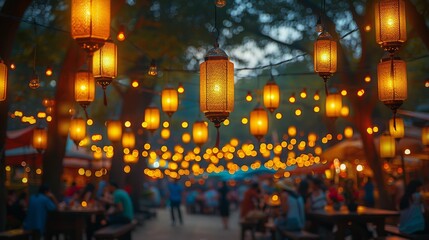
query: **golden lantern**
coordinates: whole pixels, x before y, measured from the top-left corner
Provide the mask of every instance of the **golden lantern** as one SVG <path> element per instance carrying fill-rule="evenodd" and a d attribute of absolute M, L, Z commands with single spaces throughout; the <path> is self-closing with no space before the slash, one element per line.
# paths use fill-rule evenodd
<path fill-rule="evenodd" d="M 256 107 L 250 114 L 250 125 L 249 123 L 250 129 L 250 133 L 255 136 L 258 140 L 259 142 L 263 137 L 263 136 L 267 134 L 268 130 L 268 114 L 263 108 L 259 107 Z"/>
<path fill-rule="evenodd" d="M 154 107 L 149 107 L 145 109 L 145 113 L 144 120 L 146 123 L 147 124 L 146 129 L 147 129 L 152 132 L 159 128 L 160 124 L 160 111 L 158 108 Z"/>
<path fill-rule="evenodd" d="M 95 52 L 93 58 L 92 66 L 93 75 L 97 83 L 103 88 L 104 94 L 104 102 L 107 106 L 107 100 L 105 90 L 108 85 L 113 81 L 113 79 L 117 77 L 117 46 L 112 40 L 108 40 L 100 49 Z"/>
<path fill-rule="evenodd" d="M 152 76 L 156 76 L 158 73 L 157 65 L 156 64 L 155 60 L 152 60 L 150 66 L 149 65 L 148 75 Z"/>
<path fill-rule="evenodd" d="M 182 134 L 182 139 L 183 143 L 187 144 L 188 143 L 191 141 L 191 135 L 187 132 L 186 132 Z"/>
<path fill-rule="evenodd" d="M 379 143 L 380 157 L 383 158 L 391 158 L 395 157 L 396 153 L 396 145 L 394 137 L 393 137 L 387 133 L 386 133 L 382 135 L 381 134 Z"/>
<path fill-rule="evenodd" d="M 78 147 L 79 142 L 83 140 L 86 136 L 86 122 L 84 119 L 80 118 L 75 118 L 70 120 L 70 124 L 69 129 L 70 138 L 75 144 Z"/>
<path fill-rule="evenodd" d="M 375 11 L 375 27 L 376 39 L 377 43 L 381 45 L 383 49 L 392 53 L 396 52 L 407 39 L 406 32 L 406 23 L 405 4 L 405 0 L 380 0 L 376 2 Z"/>
<path fill-rule="evenodd" d="M 166 140 L 170 138 L 170 129 L 168 128 L 164 128 L 162 129 L 160 134 L 162 139 Z"/>
<path fill-rule="evenodd" d="M 35 128 L 33 131 L 33 135 L 32 144 L 33 148 L 35 148 L 39 154 L 46 150 L 47 146 L 47 129 L 43 128 Z"/>
<path fill-rule="evenodd" d="M 4 101 L 6 98 L 7 89 L 8 71 L 7 66 L 0 58 L 0 101 Z"/>
<path fill-rule="evenodd" d="M 271 113 L 278 108 L 280 101 L 280 92 L 279 87 L 276 83 L 273 78 L 269 81 L 268 81 L 264 87 L 263 92 L 264 105 Z"/>
<path fill-rule="evenodd" d="M 123 148 L 128 148 L 130 149 L 135 147 L 135 136 L 133 132 L 129 130 L 127 131 L 125 131 L 122 136 L 122 144 Z"/>
<path fill-rule="evenodd" d="M 208 141 L 208 125 L 206 122 L 202 121 L 196 121 L 193 125 L 192 132 L 192 136 L 193 140 L 196 145 L 201 147 L 203 145 Z"/>
<path fill-rule="evenodd" d="M 110 120 L 112 121 L 107 121 L 107 133 L 108 139 L 112 142 L 117 142 L 121 141 L 122 137 L 122 125 L 121 121 L 117 120 Z"/>
<path fill-rule="evenodd" d="M 297 130 L 295 126 L 292 126 L 288 127 L 288 135 L 291 137 L 295 137 L 297 133 Z"/>
<path fill-rule="evenodd" d="M 383 58 L 379 64 L 377 68 L 378 82 L 378 94 L 379 100 L 383 102 L 386 106 L 390 107 L 395 115 L 397 110 L 407 98 L 407 81 L 406 62 L 398 58 Z"/>
<path fill-rule="evenodd" d="M 349 127 L 346 127 L 344 130 L 344 136 L 347 138 L 349 138 L 353 137 L 353 128 Z"/>
<path fill-rule="evenodd" d="M 330 94 L 326 96 L 326 105 L 325 103 L 326 109 L 326 116 L 335 118 L 340 116 L 341 115 L 342 103 L 342 98 L 341 94 L 336 93 L 334 94 Z"/>
<path fill-rule="evenodd" d="M 86 110 L 86 109 L 93 100 L 94 102 L 95 94 L 95 85 L 94 78 L 92 72 L 85 70 L 81 70 L 76 73 L 75 78 L 75 100 L 81 105 L 85 112 L 87 119 L 88 117 Z"/>
<path fill-rule="evenodd" d="M 422 144 L 427 147 L 429 146 L 429 126 L 426 126 L 422 128 Z"/>
<path fill-rule="evenodd" d="M 123 41 L 126 39 L 125 28 L 125 26 L 121 25 L 119 28 L 117 35 L 117 40 L 122 42 Z"/>
<path fill-rule="evenodd" d="M 337 44 L 329 33 L 324 30 L 318 37 L 314 45 L 314 71 L 318 73 L 324 80 L 325 84 L 325 89 L 326 93 L 328 92 L 326 83 L 329 78 L 337 71 Z"/>
<path fill-rule="evenodd" d="M 402 118 L 393 118 L 389 120 L 389 131 L 390 135 L 396 139 L 400 139 L 404 137 L 404 122 Z"/>
<path fill-rule="evenodd" d="M 227 118 L 234 108 L 234 64 L 230 62 L 228 56 L 217 44 L 205 55 L 205 61 L 200 64 L 200 109 L 211 122 L 213 122 L 217 130 L 216 146 L 219 146 L 219 128 L 222 122 Z"/>
<path fill-rule="evenodd" d="M 170 117 L 177 111 L 178 107 L 178 94 L 177 89 L 169 87 L 168 87 L 164 89 L 163 88 L 161 95 L 161 100 L 162 110 Z"/>
<path fill-rule="evenodd" d="M 82 48 L 90 53 L 92 53 L 101 47 L 110 35 L 110 1 L 102 0 L 71 0 L 71 34 L 73 39 L 75 39 Z"/>
<path fill-rule="evenodd" d="M 179 94 L 183 94 L 185 91 L 184 87 L 182 83 L 179 83 L 177 90 L 177 91 Z"/>

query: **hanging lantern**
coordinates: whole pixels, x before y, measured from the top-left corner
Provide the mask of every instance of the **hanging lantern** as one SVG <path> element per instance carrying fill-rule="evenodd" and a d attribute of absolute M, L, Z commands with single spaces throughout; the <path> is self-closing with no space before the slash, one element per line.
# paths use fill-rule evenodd
<path fill-rule="evenodd" d="M 234 64 L 230 62 L 226 53 L 215 44 L 215 47 L 208 52 L 205 56 L 205 61 L 200 64 L 200 109 L 210 121 L 212 121 L 217 129 L 218 133 L 216 143 L 217 147 L 219 143 L 219 128 L 221 123 L 226 119 L 233 110 L 234 106 Z"/>
<path fill-rule="evenodd" d="M 250 91 L 248 91 L 246 97 L 245 98 L 247 102 L 251 102 L 253 99 L 252 95 Z"/>
<path fill-rule="evenodd" d="M 390 135 L 396 139 L 400 139 L 404 137 L 404 122 L 402 118 L 397 118 L 393 119 L 393 118 L 389 120 L 389 131 Z"/>
<path fill-rule="evenodd" d="M 70 125 L 69 130 L 70 138 L 75 144 L 77 148 L 79 146 L 79 142 L 83 140 L 86 136 L 86 122 L 84 119 L 80 118 L 75 118 L 70 120 Z"/>
<path fill-rule="evenodd" d="M 422 144 L 427 147 L 429 147 L 429 126 L 426 126 L 422 128 Z"/>
<path fill-rule="evenodd" d="M 160 111 L 158 108 L 154 107 L 149 107 L 145 109 L 145 114 L 144 118 L 146 125 L 147 123 L 146 129 L 147 129 L 152 132 L 159 128 L 160 124 Z"/>
<path fill-rule="evenodd" d="M 116 44 L 112 41 L 108 40 L 101 48 L 94 53 L 93 60 L 93 75 L 97 83 L 103 88 L 104 96 L 104 104 L 107 105 L 107 100 L 105 91 L 107 86 L 113 81 L 113 79 L 117 77 L 117 48 Z"/>
<path fill-rule="evenodd" d="M 75 78 L 75 100 L 81 105 L 85 112 L 87 119 L 88 117 L 86 110 L 86 109 L 93 100 L 94 102 L 95 92 L 95 84 L 93 74 L 89 71 L 85 70 L 81 70 L 76 73 Z"/>
<path fill-rule="evenodd" d="M 123 26 L 122 24 L 119 28 L 117 35 L 117 40 L 122 42 L 123 41 L 126 39 L 125 28 L 124 24 Z"/>
<path fill-rule="evenodd" d="M 215 0 L 215 3 L 216 7 L 221 8 L 225 6 L 226 4 L 226 0 Z"/>
<path fill-rule="evenodd" d="M 382 158 L 394 158 L 396 153 L 395 139 L 391 136 L 389 134 L 385 133 L 386 134 L 381 135 L 379 144 L 380 156 Z"/>
<path fill-rule="evenodd" d="M 341 115 L 342 103 L 342 98 L 341 94 L 336 93 L 334 94 L 330 94 L 326 96 L 326 116 L 335 118 L 340 116 Z"/>
<path fill-rule="evenodd" d="M 379 63 L 377 68 L 378 78 L 378 94 L 379 100 L 383 102 L 386 106 L 390 107 L 395 114 L 397 110 L 407 98 L 407 83 L 406 62 L 398 58 L 393 59 L 389 58 L 383 58 L 381 62 Z"/>
<path fill-rule="evenodd" d="M 325 85 L 325 89 L 326 93 L 328 92 L 326 83 L 329 78 L 337 71 L 337 44 L 332 37 L 328 32 L 324 31 L 318 37 L 318 38 L 314 44 L 314 70 L 324 79 Z"/>
<path fill-rule="evenodd" d="M 164 89 L 163 88 L 161 95 L 161 100 L 162 110 L 170 117 L 177 111 L 178 107 L 178 93 L 176 89 L 174 88 L 168 87 Z"/>
<path fill-rule="evenodd" d="M 249 127 L 250 125 L 250 133 L 255 136 L 258 140 L 259 141 L 267 134 L 268 130 L 268 114 L 263 108 L 259 107 L 256 107 L 250 114 L 250 122 Z"/>
<path fill-rule="evenodd" d="M 40 87 L 40 81 L 38 76 L 36 72 L 34 72 L 29 82 L 29 87 L 32 89 L 36 89 Z"/>
<path fill-rule="evenodd" d="M 127 131 L 125 131 L 122 136 L 122 144 L 123 148 L 128 148 L 130 149 L 135 147 L 135 136 L 133 132 L 129 130 Z"/>
<path fill-rule="evenodd" d="M 110 1 L 100 0 L 72 0 L 71 5 L 71 32 L 72 38 L 76 40 L 83 49 L 91 53 L 99 49 L 110 36 Z"/>
<path fill-rule="evenodd" d="M 53 71 L 52 67 L 48 66 L 45 71 L 45 75 L 48 77 L 52 76 L 53 75 Z"/>
<path fill-rule="evenodd" d="M 177 91 L 179 94 L 183 94 L 185 91 L 184 87 L 182 83 L 179 83 L 177 90 Z"/>
<path fill-rule="evenodd" d="M 156 64 L 155 60 L 152 60 L 148 71 L 148 75 L 152 76 L 156 76 L 158 73 L 157 65 Z"/>
<path fill-rule="evenodd" d="M 264 105 L 271 113 L 275 111 L 278 108 L 280 100 L 280 94 L 279 87 L 276 83 L 273 78 L 269 81 L 268 81 L 264 87 L 263 92 Z"/>
<path fill-rule="evenodd" d="M 201 147 L 203 145 L 208 141 L 208 125 L 206 122 L 202 121 L 196 121 L 193 125 L 192 134 L 193 140 L 196 145 Z"/>
<path fill-rule="evenodd" d="M 8 69 L 6 64 L 0 58 L 0 101 L 4 101 L 6 98 L 7 88 L 7 84 L 8 76 L 7 78 L 8 73 Z"/>
<path fill-rule="evenodd" d="M 107 133 L 108 139 L 112 142 L 117 142 L 121 141 L 122 137 L 122 125 L 121 121 L 117 120 L 110 120 L 112 121 L 107 121 Z"/>
<path fill-rule="evenodd" d="M 380 0 L 376 3 L 375 10 L 375 19 L 376 39 L 377 43 L 381 45 L 385 51 L 388 51 L 392 53 L 396 52 L 407 39 L 406 32 L 406 25 L 405 0 Z"/>
<path fill-rule="evenodd" d="M 35 148 L 40 155 L 47 147 L 47 129 L 43 128 L 35 128 L 33 131 L 33 135 L 32 144 L 33 148 Z"/>

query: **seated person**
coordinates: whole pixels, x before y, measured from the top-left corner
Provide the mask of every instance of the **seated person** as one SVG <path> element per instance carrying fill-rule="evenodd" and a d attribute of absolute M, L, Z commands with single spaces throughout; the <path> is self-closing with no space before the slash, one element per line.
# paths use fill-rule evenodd
<path fill-rule="evenodd" d="M 400 201 L 400 218 L 399 231 L 408 234 L 416 234 L 423 233 L 425 228 L 425 222 L 423 214 L 422 196 L 419 191 L 421 186 L 422 186 L 422 182 L 418 180 L 411 180 L 408 184 L 405 190 L 405 194 L 402 197 Z"/>
<path fill-rule="evenodd" d="M 56 199 L 47 186 L 41 185 L 39 189 L 38 193 L 30 197 L 27 214 L 26 218 L 24 222 L 24 230 L 31 230 L 35 231 L 39 235 L 43 235 L 45 231 L 45 228 L 48 211 L 54 211 L 57 207 L 58 203 Z"/>
<path fill-rule="evenodd" d="M 113 196 L 113 205 L 111 209 L 107 212 L 108 218 L 107 220 L 108 224 L 114 224 L 129 223 L 134 219 L 134 214 L 132 202 L 130 197 L 126 191 L 119 188 L 117 184 L 112 181 L 109 185 L 109 190 Z"/>

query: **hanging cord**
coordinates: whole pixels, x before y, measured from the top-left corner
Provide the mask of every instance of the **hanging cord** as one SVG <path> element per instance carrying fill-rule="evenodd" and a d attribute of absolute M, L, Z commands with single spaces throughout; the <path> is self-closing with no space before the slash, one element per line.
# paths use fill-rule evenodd
<path fill-rule="evenodd" d="M 215 4 L 214 7 L 214 29 L 216 33 L 215 42 L 215 47 L 219 47 L 219 38 L 220 34 L 217 24 L 217 8 Z"/>
<path fill-rule="evenodd" d="M 395 83 L 394 78 L 395 77 L 394 70 L 394 54 L 393 52 L 389 54 L 390 56 L 390 63 L 391 61 L 390 70 L 390 77 L 393 85 L 393 89 L 395 87 L 394 84 Z M 396 117 L 397 109 L 395 106 L 393 109 L 392 107 L 393 113 L 393 125 L 396 132 Z M 391 93 L 393 94 L 393 98 L 395 97 L 394 95 L 394 91 Z"/>

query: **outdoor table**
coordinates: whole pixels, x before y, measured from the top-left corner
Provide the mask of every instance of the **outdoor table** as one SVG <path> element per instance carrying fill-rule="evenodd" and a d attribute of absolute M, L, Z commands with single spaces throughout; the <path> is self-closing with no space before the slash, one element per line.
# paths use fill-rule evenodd
<path fill-rule="evenodd" d="M 79 209 L 66 209 L 50 212 L 48 216 L 46 227 L 46 231 L 47 239 L 51 239 L 53 235 L 64 233 L 70 235 L 72 239 L 79 240 L 83 239 L 83 235 L 86 228 L 86 223 L 90 216 L 95 214 L 96 215 L 103 214 L 104 212 L 103 210 L 94 208 L 83 208 Z"/>
<path fill-rule="evenodd" d="M 379 237 L 386 235 L 384 228 L 386 217 L 392 217 L 399 216 L 399 212 L 387 210 L 371 208 L 360 206 L 359 205 L 356 212 L 351 212 L 344 206 L 339 210 L 337 211 L 332 208 L 332 206 L 326 206 L 325 210 L 315 211 L 307 213 L 307 217 L 312 221 L 320 223 L 329 222 L 337 225 L 338 230 L 335 234 L 335 239 L 345 239 L 345 231 L 350 227 L 350 223 L 356 223 L 360 224 L 373 223 L 377 228 L 377 233 Z"/>

